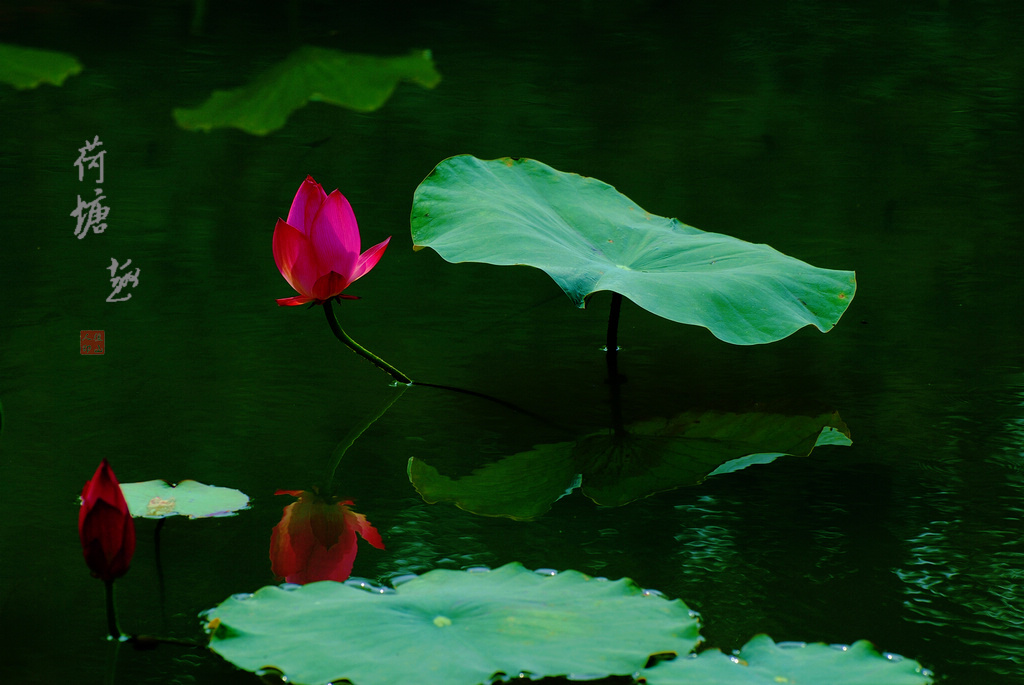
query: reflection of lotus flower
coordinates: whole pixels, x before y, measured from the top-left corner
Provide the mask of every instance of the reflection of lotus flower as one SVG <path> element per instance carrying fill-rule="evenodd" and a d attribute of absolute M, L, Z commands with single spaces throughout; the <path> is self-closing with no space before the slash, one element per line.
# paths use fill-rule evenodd
<path fill-rule="evenodd" d="M 351 500 L 342 500 L 314 491 L 289 491 L 279 490 L 274 494 L 289 494 L 300 499 L 285 507 L 282 519 L 273 530 L 270 549 L 273 573 L 289 582 L 302 584 L 324 580 L 343 581 L 349 577 L 357 552 L 356 534 L 378 549 L 385 549 L 380 535 L 365 516 L 350 510 Z"/>
<path fill-rule="evenodd" d="M 128 506 L 112 469 L 104 458 L 91 480 L 86 483 L 81 496 L 82 501 L 79 517 L 79 529 L 85 560 L 93 575 L 108 582 L 120 577 L 128 571 L 135 547 L 136 540 L 134 525 Z"/>
<path fill-rule="evenodd" d="M 300 295 L 276 300 L 278 304 L 292 306 L 311 302 L 320 303 L 336 297 L 348 297 L 341 294 L 350 284 L 371 270 L 380 259 L 391 237 L 360 254 L 360 236 L 354 213 L 347 199 L 336 189 L 329 196 L 311 176 L 307 176 L 295 195 L 286 221 L 278 219 L 273 236 L 273 253 L 279 272 Z"/>

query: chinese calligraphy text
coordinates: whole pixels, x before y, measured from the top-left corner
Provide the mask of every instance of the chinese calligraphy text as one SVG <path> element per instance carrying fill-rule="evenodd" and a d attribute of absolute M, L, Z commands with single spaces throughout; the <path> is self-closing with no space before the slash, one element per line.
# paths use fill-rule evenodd
<path fill-rule="evenodd" d="M 102 233 L 106 228 L 106 217 L 110 210 L 101 203 L 105 197 L 102 193 L 102 188 L 95 188 L 96 197 L 90 202 L 83 201 L 79 194 L 76 209 L 69 214 L 77 219 L 75 235 L 78 239 L 83 239 L 89 232 L 90 228 L 97 234 Z M 73 163 L 78 169 L 79 182 L 83 182 L 86 169 L 98 169 L 97 185 L 102 183 L 104 178 L 104 164 L 105 150 L 95 153 L 95 149 L 103 144 L 96 134 L 92 142 L 86 141 L 84 146 L 79 149 L 79 158 Z"/>
<path fill-rule="evenodd" d="M 97 197 L 92 202 L 84 202 L 79 194 L 78 199 L 78 206 L 70 215 L 77 218 L 77 225 L 74 234 L 80 239 L 84 238 L 89 232 L 90 227 L 97 234 L 102 233 L 107 227 L 105 220 L 110 209 L 102 205 L 101 201 L 107 196 L 101 195 L 102 189 L 95 189 Z"/>
<path fill-rule="evenodd" d="M 112 258 L 110 267 L 107 267 L 111 274 L 111 283 L 113 290 L 106 302 L 116 302 L 128 300 L 132 297 L 131 293 L 119 298 L 116 297 L 127 284 L 131 283 L 133 288 L 138 285 L 138 277 L 140 272 L 140 268 L 135 268 L 134 272 L 128 271 L 121 275 L 117 275 L 117 271 L 127 269 L 130 265 L 132 260 L 128 259 L 124 264 L 119 266 L 117 260 Z"/>

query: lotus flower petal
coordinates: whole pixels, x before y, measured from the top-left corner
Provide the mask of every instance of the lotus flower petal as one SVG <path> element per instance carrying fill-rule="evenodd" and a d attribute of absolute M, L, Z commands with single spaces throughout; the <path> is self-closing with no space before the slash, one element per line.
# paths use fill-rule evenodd
<path fill-rule="evenodd" d="M 312 242 L 314 251 L 322 267 L 346 275 L 350 274 L 359 256 L 360 246 L 360 237 L 356 218 L 349 202 L 338 190 L 333 190 L 321 205 L 313 220 L 309 235 Z"/>
<path fill-rule="evenodd" d="M 361 255 L 359 257 L 355 266 L 352 281 L 354 281 L 369 271 L 375 266 L 382 256 L 390 240 L 390 236 L 382 242 L 370 248 Z"/>
<path fill-rule="evenodd" d="M 310 175 L 305 180 L 300 186 L 292 202 L 287 221 L 291 226 L 298 227 L 300 231 L 312 225 L 312 221 L 320 207 L 326 201 L 327 196 L 321 185 L 314 180 Z"/>
<path fill-rule="evenodd" d="M 279 271 L 299 296 L 276 299 L 280 306 L 293 306 L 311 302 L 319 304 L 334 298 L 355 299 L 341 294 L 352 282 L 369 272 L 379 261 L 391 237 L 360 254 L 360 236 L 356 219 L 350 203 L 337 189 L 326 195 L 321 185 L 308 175 L 297 191 L 290 208 L 287 221 L 278 218 L 273 237 L 273 254 Z"/>
<path fill-rule="evenodd" d="M 358 548 L 356 537 L 357 533 L 375 547 L 383 549 L 384 545 L 378 532 L 363 515 L 350 510 L 351 500 L 340 501 L 316 491 L 279 491 L 274 494 L 288 494 L 298 497 L 298 501 L 286 506 L 281 520 L 274 529 L 271 540 L 270 555 L 273 573 L 289 582 L 302 584 L 324 580 L 343 581 L 350 576 Z"/>
<path fill-rule="evenodd" d="M 344 513 L 347 526 L 352 529 L 358 532 L 361 537 L 367 542 L 378 549 L 385 549 L 383 542 L 379 533 L 376 529 L 367 519 L 365 515 L 357 513 L 346 508 Z"/>
<path fill-rule="evenodd" d="M 310 293 L 318 278 L 318 267 L 315 256 L 310 248 L 308 238 L 298 229 L 279 219 L 275 229 L 273 240 L 273 250 L 276 263 L 283 277 L 296 291 L 305 294 Z"/>
<path fill-rule="evenodd" d="M 319 278 L 312 289 L 312 295 L 317 300 L 326 300 L 338 295 L 347 287 L 350 281 L 339 273 L 332 271 L 331 272 Z"/>

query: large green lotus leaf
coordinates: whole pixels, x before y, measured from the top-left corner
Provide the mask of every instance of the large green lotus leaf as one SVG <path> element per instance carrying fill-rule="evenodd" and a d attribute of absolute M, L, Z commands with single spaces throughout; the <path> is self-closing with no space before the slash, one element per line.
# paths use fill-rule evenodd
<path fill-rule="evenodd" d="M 514 563 L 486 572 L 435 570 L 400 585 L 391 593 L 378 593 L 327 580 L 293 588 L 264 587 L 252 595 L 231 598 L 206 614 L 217 626 L 211 637 L 210 648 L 238 667 L 251 671 L 267 668 L 279 669 L 291 682 L 316 685 L 344 678 L 357 685 L 393 685 L 400 682 L 421 685 L 474 685 L 487 682 L 497 674 L 542 676 L 631 674 L 641 669 L 654 653 L 686 654 L 699 642 L 698 622 L 683 602 L 649 595 L 627 578 L 616 581 L 594 579 L 575 571 L 542 576 Z"/>
<path fill-rule="evenodd" d="M 760 412 L 734 413 L 711 411 L 687 411 L 669 419 L 655 419 L 629 424 L 621 435 L 610 431 L 586 436 L 576 442 L 547 443 L 485 465 L 460 478 L 442 474 L 440 469 L 417 458 L 410 459 L 408 473 L 411 482 L 426 503 L 449 502 L 475 514 L 529 520 L 544 514 L 568 490 L 581 484 L 583 493 L 600 505 L 620 506 L 655 493 L 701 483 L 706 477 L 738 471 L 751 465 L 767 463 L 780 456 L 806 456 L 819 445 L 850 445 L 849 429 L 835 411 L 812 416 Z"/>
<path fill-rule="evenodd" d="M 429 50 L 415 50 L 404 56 L 384 57 L 346 53 L 321 47 L 303 46 L 245 86 L 229 91 L 215 91 L 207 101 L 196 109 L 176 108 L 173 113 L 178 125 L 185 129 L 206 131 L 220 127 L 235 127 L 252 134 L 263 135 L 282 127 L 290 114 L 310 101 L 320 101 L 363 112 L 373 111 L 384 105 L 400 81 L 408 80 L 427 88 L 434 88 L 440 81 Z"/>
<path fill-rule="evenodd" d="M 640 673 L 648 685 L 925 685 L 932 682 L 930 675 L 915 661 L 900 657 L 880 655 L 868 641 L 859 641 L 847 647 L 837 648 L 820 643 L 805 645 L 778 645 L 765 635 L 758 635 L 745 645 L 737 657 L 729 657 L 716 650 L 705 651 L 697 657 L 663 661 Z"/>
<path fill-rule="evenodd" d="M 68 76 L 75 75 L 81 72 L 82 67 L 75 57 L 65 53 L 17 46 L 6 44 L 0 44 L 0 82 L 7 83 L 18 89 L 32 89 L 44 83 L 60 86 Z"/>
<path fill-rule="evenodd" d="M 172 485 L 162 480 L 153 480 L 144 482 L 120 484 L 132 517 L 161 518 L 176 515 L 198 518 L 230 516 L 248 507 L 250 498 L 239 490 L 203 484 L 193 480 L 184 480 L 176 485 Z"/>
<path fill-rule="evenodd" d="M 431 247 L 450 263 L 471 261 L 500 265 L 529 265 L 543 270 L 555 280 L 577 306 L 584 307 L 590 294 L 604 290 L 620 293 L 648 311 L 676 322 L 703 326 L 724 341 L 736 344 L 753 344 L 777 341 L 810 324 L 826 332 L 834 326 L 855 295 L 856 284 L 854 272 L 821 269 L 783 254 L 766 245 L 748 243 L 726 235 L 706 232 L 671 219 L 649 214 L 610 185 L 595 179 L 562 172 L 534 160 L 514 158 L 485 160 L 462 154 L 442 161 L 416 190 L 410 219 L 414 248 Z"/>

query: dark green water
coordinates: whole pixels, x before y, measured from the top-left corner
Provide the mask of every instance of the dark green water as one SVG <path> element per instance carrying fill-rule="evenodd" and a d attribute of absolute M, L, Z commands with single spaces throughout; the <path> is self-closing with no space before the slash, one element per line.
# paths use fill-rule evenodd
<path fill-rule="evenodd" d="M 389 394 L 388 378 L 340 346 L 317 311 L 277 307 L 273 299 L 293 294 L 275 268 L 270 249 L 272 230 L 306 173 L 351 199 L 367 246 L 393 235 L 380 266 L 350 290 L 362 300 L 343 303 L 342 322 L 354 337 L 417 379 L 484 390 L 587 433 L 608 423 L 602 345 L 610 296 L 595 295 L 588 310 L 575 310 L 545 274 L 524 268 L 446 264 L 430 250 L 412 253 L 408 219 L 414 188 L 448 155 L 522 156 L 607 181 L 651 212 L 776 248 L 818 266 L 857 270 L 859 291 L 847 314 L 827 336 L 807 328 L 772 346 L 730 347 L 701 329 L 672 324 L 626 303 L 619 332 L 626 420 L 670 416 L 694 407 L 744 407 L 762 402 L 836 407 L 852 430 L 855 445 L 777 461 L 617 508 L 601 508 L 575 493 L 534 523 L 482 517 L 420 500 L 405 476 L 409 457 L 481 464 L 558 438 L 549 430 L 472 398 L 412 387 L 349 451 L 336 478 L 385 537 L 386 552 L 362 546 L 354 573 L 375 580 L 401 573 L 509 562 L 633 579 L 699 609 L 709 644 L 731 650 L 761 631 L 776 639 L 849 643 L 861 638 L 921 662 L 954 685 L 1019 683 L 1024 672 L 1024 373 L 1021 256 L 1024 61 L 1018 5 L 1010 2 L 574 3 L 465 2 L 439 10 L 419 6 L 353 11 L 342 6 L 210 3 L 201 36 L 189 36 L 190 5 L 15 4 L 1 16 L 0 41 L 73 52 L 86 68 L 59 88 L 1 89 L 0 180 L 5 210 L 0 277 L 4 299 L 0 346 L 0 625 L 5 626 L 4 680 L 17 683 L 103 682 L 115 654 L 104 632 L 102 587 L 84 567 L 75 526 L 77 494 L 103 456 L 124 481 L 189 478 L 242 489 L 255 506 L 234 519 L 168 522 L 161 534 L 165 597 L 158 596 L 151 521 L 141 521 L 134 568 L 117 586 L 125 630 L 198 637 L 200 610 L 273 581 L 267 556 L 270 532 L 289 500 L 273 490 L 307 488 L 320 478 L 337 443 Z M 303 42 L 380 55 L 430 47 L 444 80 L 432 92 L 407 83 L 371 115 L 312 103 L 267 138 L 225 129 L 202 135 L 177 129 L 170 109 L 199 104 L 213 89 L 235 87 Z M 164 648 L 116 655 L 117 683 L 252 683 L 214 655 Z M 108 230 L 76 240 L 77 149 L 96 134 L 104 141 Z M 141 268 L 130 301 L 108 304 L 110 258 Z M 105 356 L 79 355 L 81 329 L 106 331 Z"/>

